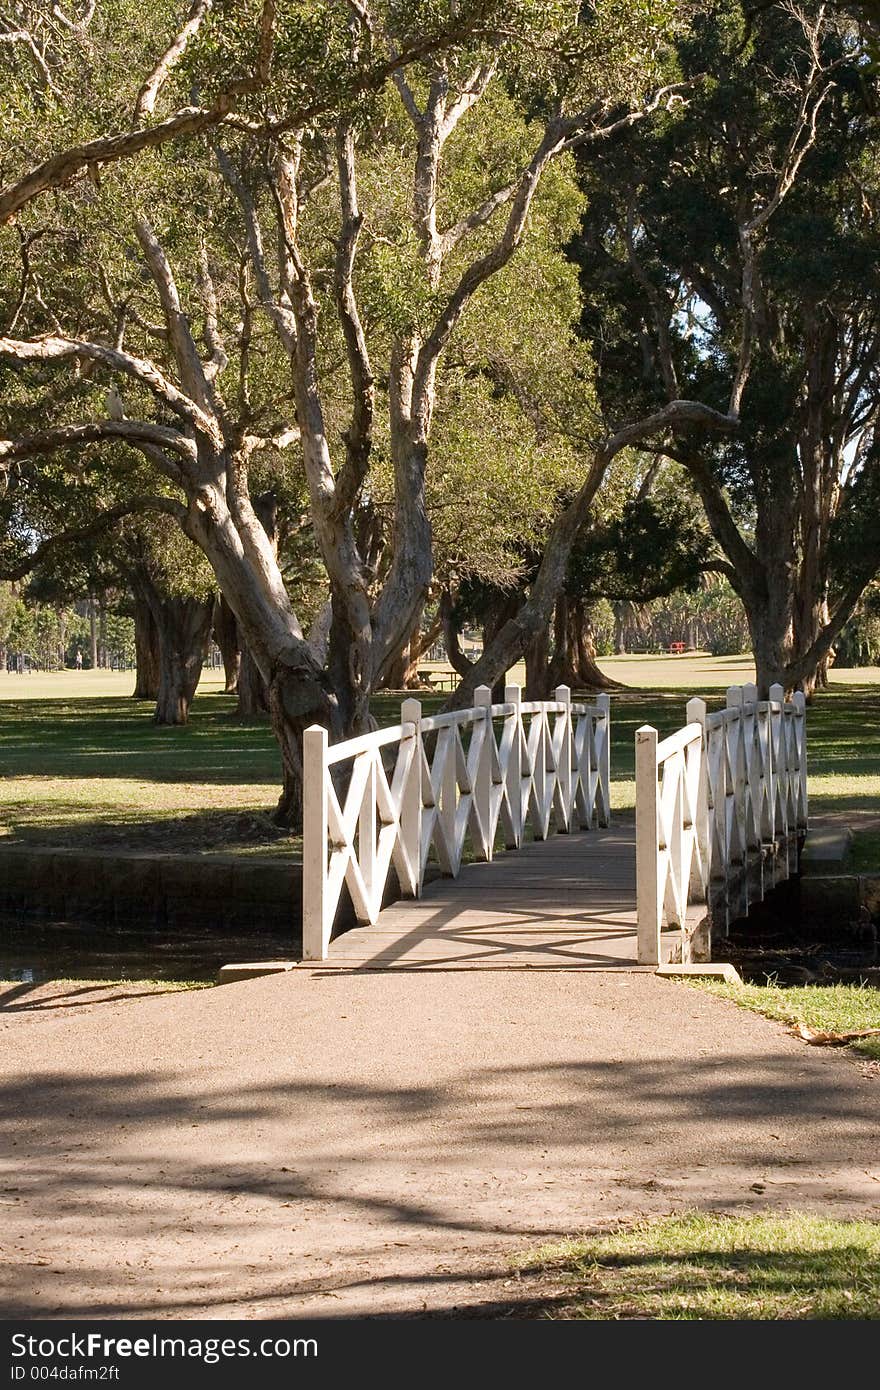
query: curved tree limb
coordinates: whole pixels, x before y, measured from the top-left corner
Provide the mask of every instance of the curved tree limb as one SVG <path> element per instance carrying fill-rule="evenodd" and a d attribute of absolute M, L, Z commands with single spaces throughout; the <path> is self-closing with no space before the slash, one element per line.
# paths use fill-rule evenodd
<path fill-rule="evenodd" d="M 17 340 L 0 337 L 0 355 L 22 362 L 59 360 L 81 358 L 95 361 L 131 377 L 147 387 L 176 413 L 215 442 L 220 442 L 217 422 L 175 385 L 151 362 L 115 348 L 85 340 L 50 335 L 36 340 Z"/>
<path fill-rule="evenodd" d="M 212 7 L 213 0 L 193 0 L 187 20 L 171 42 L 141 86 L 136 99 L 134 116 L 135 124 L 139 125 L 146 116 L 152 115 L 161 90 L 186 48 L 190 40 L 197 32 Z"/>
<path fill-rule="evenodd" d="M 0 440 L 0 471 L 6 462 L 34 457 L 67 448 L 79 447 L 108 439 L 116 439 L 137 447 L 144 445 L 161 450 L 170 450 L 191 463 L 196 458 L 196 447 L 192 441 L 175 429 L 150 422 L 131 420 L 116 421 L 108 420 L 62 426 L 9 440 Z"/>
<path fill-rule="evenodd" d="M 173 499 L 156 495 L 136 497 L 103 511 L 83 526 L 69 528 L 50 537 L 39 543 L 25 559 L 9 567 L 0 567 L 0 578 L 14 581 L 19 580 L 32 571 L 57 549 L 101 535 L 125 517 L 149 511 L 160 512 L 172 516 L 180 523 L 185 519 L 186 509 L 181 503 Z"/>

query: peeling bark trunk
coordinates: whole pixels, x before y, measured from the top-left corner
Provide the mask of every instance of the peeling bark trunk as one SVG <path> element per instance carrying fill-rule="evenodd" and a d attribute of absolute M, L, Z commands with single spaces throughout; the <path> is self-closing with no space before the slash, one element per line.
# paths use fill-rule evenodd
<path fill-rule="evenodd" d="M 241 651 L 237 688 L 238 700 L 236 712 L 239 718 L 246 719 L 258 718 L 270 712 L 268 687 L 247 647 Z"/>
<path fill-rule="evenodd" d="M 439 609 L 441 626 L 448 660 L 454 671 L 463 678 L 469 674 L 474 664 L 463 652 L 460 644 L 461 628 L 455 616 L 453 599 L 447 589 L 441 595 Z"/>
<path fill-rule="evenodd" d="M 418 613 L 413 631 L 402 643 L 394 655 L 387 661 L 383 670 L 379 688 L 390 690 L 418 689 L 420 685 L 417 672 L 419 662 L 439 634 L 440 624 L 437 620 L 425 634 L 421 632 L 423 610 Z"/>
<path fill-rule="evenodd" d="M 270 709 L 269 691 L 267 682 L 246 643 L 241 643 L 239 671 L 237 686 L 238 697 L 237 716 L 243 719 L 255 719 L 267 714 Z M 262 527 L 270 546 L 273 558 L 277 560 L 278 544 L 277 503 L 273 494 L 267 492 L 254 500 L 253 509 L 259 523 Z"/>
<path fill-rule="evenodd" d="M 161 725 L 178 725 L 187 723 L 189 709 L 196 690 L 209 643 L 215 601 L 176 597 L 162 600 L 152 608 L 158 634 L 160 658 L 160 680 L 154 721 Z"/>
<path fill-rule="evenodd" d="M 160 672 L 160 659 L 158 633 L 148 601 L 141 594 L 136 594 L 134 608 L 135 647 L 136 655 L 136 679 L 132 699 L 156 700 L 159 694 Z"/>
<path fill-rule="evenodd" d="M 604 690 L 620 688 L 619 684 L 608 677 L 598 667 L 590 617 L 584 602 L 579 599 L 571 599 L 563 593 L 557 601 L 554 618 L 554 655 L 550 665 L 548 686 L 552 690 L 562 683 L 573 689 Z"/>
<path fill-rule="evenodd" d="M 527 642 L 523 653 L 526 671 L 525 699 L 530 700 L 545 700 L 549 698 L 550 682 L 549 660 L 550 642 L 549 624 L 537 632 Z"/>
<path fill-rule="evenodd" d="M 219 594 L 216 601 L 213 619 L 213 636 L 223 659 L 225 681 L 224 688 L 226 693 L 237 693 L 241 657 L 235 616 L 222 594 Z"/>
<path fill-rule="evenodd" d="M 276 823 L 297 830 L 302 828 L 303 771 L 303 734 L 310 725 L 320 724 L 328 728 L 331 742 L 339 741 L 346 733 L 341 724 L 339 706 L 334 693 L 329 690 L 322 676 L 281 662 L 276 668 L 268 684 L 269 715 L 282 758 L 282 788 L 273 818 Z"/>

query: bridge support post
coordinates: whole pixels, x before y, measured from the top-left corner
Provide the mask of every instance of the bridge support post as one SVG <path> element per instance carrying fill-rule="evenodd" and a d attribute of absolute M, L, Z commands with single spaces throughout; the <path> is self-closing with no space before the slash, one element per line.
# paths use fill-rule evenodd
<path fill-rule="evenodd" d="M 710 858 L 711 854 L 710 819 L 706 730 L 707 708 L 705 700 L 695 697 L 688 701 L 686 708 L 686 720 L 688 724 L 697 723 L 703 728 L 700 755 L 699 787 L 696 804 L 694 808 L 695 822 L 694 826 L 697 852 L 692 861 L 691 888 L 693 893 L 709 905 L 709 891 L 711 868 Z"/>
<path fill-rule="evenodd" d="M 302 912 L 303 956 L 304 960 L 322 960 L 326 958 L 332 924 L 326 900 L 326 886 L 328 855 L 328 813 L 326 780 L 328 739 L 327 729 L 312 725 L 303 732 L 303 867 L 302 882 L 303 908 Z"/>
<path fill-rule="evenodd" d="M 401 724 L 411 723 L 415 726 L 413 757 L 402 794 L 400 813 L 400 826 L 401 840 L 406 858 L 410 867 L 411 880 L 408 884 L 400 883 L 405 896 L 421 897 L 423 882 L 423 870 L 421 845 L 423 797 L 422 792 L 422 770 L 423 756 L 421 727 L 422 707 L 420 700 L 409 698 L 401 703 Z"/>
<path fill-rule="evenodd" d="M 806 698 L 803 691 L 796 691 L 793 697 L 797 755 L 797 772 L 799 789 L 797 823 L 798 834 L 805 834 L 808 827 L 808 794 L 806 740 Z"/>
<path fill-rule="evenodd" d="M 563 824 L 560 828 L 567 832 L 571 830 L 574 811 L 572 793 L 572 734 L 571 689 L 566 685 L 559 685 L 554 692 L 555 701 L 566 707 L 563 717 L 564 724 L 558 757 L 557 778 L 561 796 L 563 816 Z"/>
<path fill-rule="evenodd" d="M 610 695 L 605 691 L 596 696 L 596 707 L 604 714 L 604 718 L 597 725 L 601 724 L 602 734 L 597 751 L 598 791 L 597 819 L 600 827 L 605 828 L 609 826 L 611 821 L 610 800 L 610 762 L 611 740 L 611 704 Z"/>
<path fill-rule="evenodd" d="M 492 720 L 492 692 L 490 687 L 483 685 L 474 690 L 474 706 L 483 710 L 483 727 L 482 740 L 474 773 L 473 798 L 484 860 L 490 863 L 493 857 L 493 839 L 491 827 L 491 806 L 493 771 L 493 764 L 491 743 L 494 739 Z"/>
<path fill-rule="evenodd" d="M 505 685 L 504 702 L 514 706 L 514 711 L 510 718 L 513 724 L 512 735 L 509 744 L 507 771 L 507 790 L 510 819 L 511 823 L 506 835 L 506 846 L 508 850 L 517 848 L 521 845 L 523 822 L 522 750 L 523 736 L 521 708 L 522 696 L 521 687 L 517 684 Z"/>
<path fill-rule="evenodd" d="M 658 734 L 652 726 L 642 726 L 635 733 L 636 794 L 636 851 L 638 958 L 640 964 L 660 964 L 660 942 L 662 903 L 660 899 L 658 852 L 658 785 L 657 762 Z"/>

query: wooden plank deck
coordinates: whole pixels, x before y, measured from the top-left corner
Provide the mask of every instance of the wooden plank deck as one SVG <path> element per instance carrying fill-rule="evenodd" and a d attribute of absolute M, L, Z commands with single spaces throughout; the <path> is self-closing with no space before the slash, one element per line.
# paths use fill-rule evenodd
<path fill-rule="evenodd" d="M 441 878 L 426 885 L 422 899 L 401 900 L 384 910 L 376 925 L 354 928 L 334 939 L 322 968 L 431 970 L 501 968 L 578 969 L 638 968 L 636 955 L 635 827 L 623 821 L 605 830 L 554 836 L 546 842 L 530 843 L 518 851 L 499 855 L 493 862 L 465 865 L 457 879 Z"/>

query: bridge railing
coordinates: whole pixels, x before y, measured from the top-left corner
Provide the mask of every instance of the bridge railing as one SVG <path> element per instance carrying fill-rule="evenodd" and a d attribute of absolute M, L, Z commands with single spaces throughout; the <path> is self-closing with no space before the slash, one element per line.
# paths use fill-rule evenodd
<path fill-rule="evenodd" d="M 650 964 L 660 962 L 662 930 L 682 929 L 681 957 L 688 957 L 688 905 L 703 903 L 713 930 L 725 933 L 730 921 L 746 915 L 751 902 L 760 901 L 768 890 L 797 870 L 799 844 L 807 825 L 807 765 L 805 701 L 801 692 L 786 702 L 782 686 L 771 686 L 768 700 L 759 702 L 755 685 L 729 688 L 724 709 L 709 714 L 702 699 L 687 702 L 687 726 L 660 742 L 655 729 L 645 725 L 636 732 L 636 807 L 639 961 Z"/>
<path fill-rule="evenodd" d="M 347 886 L 356 918 L 363 924 L 377 921 L 392 866 L 404 896 L 419 896 L 432 853 L 443 873 L 457 877 L 468 845 L 474 859 L 491 861 L 499 831 L 508 850 L 520 847 L 528 829 L 538 841 L 554 833 L 610 823 L 610 701 L 601 694 L 595 704 L 574 703 L 568 686 L 558 687 L 552 701 L 523 701 L 519 686 L 506 686 L 504 702 L 493 705 L 489 687 L 478 687 L 470 709 L 424 717 L 418 699 L 403 701 L 400 724 L 330 746 L 326 730 L 314 725 L 304 734 L 303 869 L 303 953 L 306 960 L 325 959 L 343 887 Z"/>

